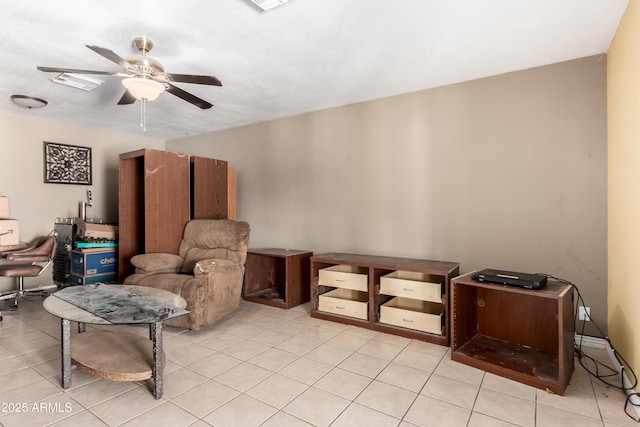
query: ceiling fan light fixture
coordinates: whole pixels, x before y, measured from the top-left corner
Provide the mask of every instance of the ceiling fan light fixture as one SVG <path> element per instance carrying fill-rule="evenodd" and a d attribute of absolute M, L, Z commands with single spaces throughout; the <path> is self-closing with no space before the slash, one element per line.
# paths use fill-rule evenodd
<path fill-rule="evenodd" d="M 41 98 L 25 95 L 21 95 L 15 94 L 10 96 L 13 103 L 23 108 L 30 109 L 35 109 L 44 107 L 48 105 L 47 101 Z"/>
<path fill-rule="evenodd" d="M 164 85 L 154 80 L 137 77 L 130 77 L 122 80 L 123 85 L 136 99 L 143 100 L 152 101 L 158 98 L 158 97 L 165 89 Z"/>

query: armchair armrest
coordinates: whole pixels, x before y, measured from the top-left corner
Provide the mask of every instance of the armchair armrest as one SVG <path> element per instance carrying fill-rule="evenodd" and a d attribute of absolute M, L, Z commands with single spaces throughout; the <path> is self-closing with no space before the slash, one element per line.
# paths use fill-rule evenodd
<path fill-rule="evenodd" d="M 215 258 L 213 259 L 207 259 L 199 261 L 195 264 L 194 269 L 194 275 L 196 276 L 204 274 L 214 273 L 226 271 L 232 271 L 238 268 L 238 267 L 242 268 L 241 265 L 233 261 L 226 259 Z"/>
<path fill-rule="evenodd" d="M 214 322 L 225 315 L 238 308 L 240 302 L 243 282 L 244 268 L 242 264 L 226 259 L 213 258 L 198 261 L 194 267 L 194 278 L 190 281 L 203 283 L 205 294 L 204 304 L 206 308 L 203 312 L 204 320 L 204 324 L 210 324 Z"/>
<path fill-rule="evenodd" d="M 31 254 L 47 240 L 47 236 L 42 236 L 34 239 L 27 244 L 17 248 L 7 250 L 0 252 L 0 258 L 5 258 L 17 256 L 21 256 L 24 254 Z M 15 246 L 20 246 L 19 244 Z"/>
<path fill-rule="evenodd" d="M 137 273 L 157 274 L 162 273 L 177 273 L 181 272 L 184 259 L 178 255 L 163 253 L 148 253 L 136 255 L 131 258 L 131 263 L 135 268 Z"/>
<path fill-rule="evenodd" d="M 18 249 L 11 249 L 0 252 L 0 258 L 5 258 L 10 255 L 13 255 L 21 253 L 27 251 L 31 250 L 36 247 L 37 247 L 38 243 L 35 239 L 34 241 L 30 242 L 27 246 L 16 248 Z"/>

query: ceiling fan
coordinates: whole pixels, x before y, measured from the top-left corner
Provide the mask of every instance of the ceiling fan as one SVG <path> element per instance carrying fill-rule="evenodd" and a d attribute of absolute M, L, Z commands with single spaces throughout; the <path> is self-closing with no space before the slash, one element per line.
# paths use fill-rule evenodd
<path fill-rule="evenodd" d="M 126 89 L 124 94 L 119 101 L 118 105 L 132 104 L 138 99 L 146 101 L 155 100 L 162 92 L 166 91 L 202 109 L 212 108 L 212 104 L 172 84 L 174 82 L 222 86 L 220 80 L 213 76 L 166 73 L 161 63 L 147 55 L 154 45 L 151 39 L 143 37 L 137 37 L 132 41 L 141 54 L 124 59 L 109 49 L 91 45 L 85 46 L 110 61 L 122 67 L 123 72 L 116 72 L 37 66 L 38 70 L 45 72 L 103 75 L 110 75 L 124 77 L 122 83 Z"/>

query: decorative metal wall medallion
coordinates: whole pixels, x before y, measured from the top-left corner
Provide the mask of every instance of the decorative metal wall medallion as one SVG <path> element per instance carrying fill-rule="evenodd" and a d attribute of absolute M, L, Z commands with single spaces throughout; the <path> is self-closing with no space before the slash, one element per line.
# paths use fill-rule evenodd
<path fill-rule="evenodd" d="M 92 185 L 92 163 L 91 148 L 79 146 L 54 143 L 44 141 L 44 183 Z"/>

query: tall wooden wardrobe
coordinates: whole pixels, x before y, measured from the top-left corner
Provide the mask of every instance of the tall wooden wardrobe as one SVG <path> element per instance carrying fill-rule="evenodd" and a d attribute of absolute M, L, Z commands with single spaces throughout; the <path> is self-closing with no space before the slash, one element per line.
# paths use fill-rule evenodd
<path fill-rule="evenodd" d="M 118 272 L 120 281 L 135 271 L 129 260 L 136 254 L 156 252 L 177 254 L 185 225 L 191 218 L 235 219 L 235 168 L 230 168 L 227 161 L 152 149 L 142 149 L 119 155 L 119 229 Z"/>

